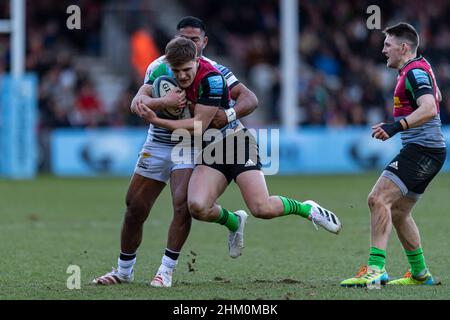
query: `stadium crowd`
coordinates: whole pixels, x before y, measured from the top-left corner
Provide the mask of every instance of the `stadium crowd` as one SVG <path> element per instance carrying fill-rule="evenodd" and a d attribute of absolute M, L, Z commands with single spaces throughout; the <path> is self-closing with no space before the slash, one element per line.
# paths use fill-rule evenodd
<path fill-rule="evenodd" d="M 392 89 L 396 75 L 395 70 L 388 70 L 385 65 L 385 58 L 381 53 L 384 37 L 380 30 L 368 30 L 366 24 L 368 3 L 361 1 L 318 1 L 300 0 L 299 5 L 300 14 L 299 51 L 301 56 L 298 85 L 300 118 L 299 125 L 319 125 L 336 126 L 372 124 L 390 118 L 392 105 Z M 109 1 L 83 0 L 79 2 L 83 15 L 83 29 L 79 31 L 68 30 L 65 26 L 67 1 L 27 1 L 27 43 L 26 70 L 37 72 L 39 79 L 39 98 L 40 126 L 47 128 L 66 126 L 78 127 L 140 125 L 145 124 L 128 113 L 129 103 L 140 84 L 137 80 L 132 80 L 129 87 L 113 108 L 114 112 L 107 112 L 87 72 L 76 68 L 72 58 L 78 54 L 100 56 L 100 37 L 102 21 L 102 6 Z M 224 1 L 220 2 L 204 0 L 180 0 L 187 13 L 203 18 L 207 26 L 209 41 L 207 54 L 226 53 L 236 65 L 242 66 L 242 75 L 238 74 L 259 97 L 261 109 L 265 110 L 266 116 L 262 123 L 276 125 L 280 123 L 279 12 L 279 0 Z M 442 93 L 441 116 L 443 123 L 450 123 L 450 27 L 447 22 L 450 18 L 450 2 L 443 0 L 428 0 L 426 7 L 419 2 L 407 2 L 400 0 L 369 2 L 381 6 L 381 27 L 403 20 L 413 24 L 420 31 L 421 45 L 419 52 L 424 54 L 432 64 Z M 0 39 L 0 73 L 9 69 L 9 35 L 1 34 Z M 0 7 L 0 18 L 9 18 L 9 1 L 3 1 Z"/>
<path fill-rule="evenodd" d="M 370 16 L 366 12 L 368 6 L 374 4 L 379 5 L 381 12 L 381 28 L 400 21 L 406 21 L 414 25 L 420 31 L 421 43 L 419 50 L 432 64 L 444 98 L 441 107 L 441 116 L 443 123 L 450 123 L 450 27 L 447 23 L 450 19 L 450 2 L 443 0 L 429 0 L 425 6 L 422 2 L 408 2 L 400 0 L 382 1 L 320 1 L 300 0 L 299 4 L 300 16 L 299 49 L 301 57 L 298 88 L 299 92 L 300 124 L 336 126 L 373 124 L 390 118 L 393 100 L 392 91 L 397 73 L 386 68 L 386 58 L 381 54 L 384 38 L 381 30 L 369 30 L 366 25 L 366 19 Z M 238 61 L 244 64 L 249 83 L 262 101 L 261 106 L 271 110 L 265 122 L 279 124 L 280 96 L 279 57 L 280 49 L 278 0 L 263 0 L 214 2 L 205 0 L 185 0 L 185 6 L 205 19 L 213 43 L 218 43 L 218 47 L 227 49 L 228 54 Z"/>
<path fill-rule="evenodd" d="M 100 51 L 100 43 L 99 39 L 101 20 L 101 2 L 91 0 L 83 1 L 79 4 L 83 7 L 83 31 L 75 30 L 69 30 L 66 25 L 68 3 L 64 1 L 26 1 L 26 57 L 25 65 L 26 71 L 31 71 L 37 74 L 39 81 L 38 95 L 39 123 L 40 128 L 64 127 L 68 126 L 79 127 L 97 125 L 105 122 L 102 104 L 97 95 L 91 79 L 85 70 L 77 69 L 74 64 L 73 58 L 78 54 L 98 55 Z M 0 64 L 9 70 L 11 61 L 9 54 L 10 44 L 10 36 L 3 33 L 0 37 L 0 48 L 4 48 L 0 53 Z M 3 1 L 0 10 L 3 19 L 10 18 L 9 1 Z"/>

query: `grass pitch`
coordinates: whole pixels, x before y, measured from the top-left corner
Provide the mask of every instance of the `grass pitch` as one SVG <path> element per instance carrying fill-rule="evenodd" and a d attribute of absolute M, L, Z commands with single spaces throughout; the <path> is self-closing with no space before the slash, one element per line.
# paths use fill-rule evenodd
<path fill-rule="evenodd" d="M 432 287 L 397 288 L 389 287 L 378 290 L 341 288 L 338 282 L 357 273 L 358 268 L 367 261 L 370 236 L 369 231 L 369 214 L 365 199 L 378 176 L 374 174 L 346 176 L 312 176 L 266 177 L 271 194 L 283 195 L 301 200 L 314 199 L 324 206 L 333 210 L 341 219 L 343 227 L 340 235 L 336 236 L 321 229 L 317 232 L 311 223 L 299 217 L 291 216 L 270 220 L 260 220 L 250 216 L 246 227 L 245 248 L 240 259 L 228 258 L 226 229 L 218 225 L 195 221 L 174 275 L 174 287 L 167 290 L 149 287 L 148 283 L 159 265 L 166 242 L 166 237 L 171 215 L 171 204 L 168 187 L 161 195 L 145 225 L 144 240 L 139 250 L 134 284 L 100 287 L 88 284 L 91 280 L 116 266 L 119 249 L 119 234 L 124 211 L 124 199 L 129 179 L 115 178 L 98 178 L 94 179 L 42 177 L 32 181 L 14 181 L 0 180 L 0 252 L 1 256 L 0 299 L 250 299 L 328 299 L 450 299 L 450 211 L 450 174 L 439 174 L 415 209 L 414 217 L 420 229 L 427 263 L 434 275 L 442 279 L 443 285 Z M 391 277 L 400 277 L 409 267 L 394 230 L 387 253 L 387 269 Z M 246 207 L 236 186 L 232 184 L 219 201 L 230 211 Z M 81 290 L 69 290 L 66 286 L 68 265 L 78 265 L 81 271 Z"/>

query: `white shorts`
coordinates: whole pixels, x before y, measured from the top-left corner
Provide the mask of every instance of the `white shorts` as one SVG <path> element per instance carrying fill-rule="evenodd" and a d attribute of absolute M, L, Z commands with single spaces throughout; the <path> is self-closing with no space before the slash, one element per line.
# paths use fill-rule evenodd
<path fill-rule="evenodd" d="M 172 171 L 181 169 L 194 168 L 194 151 L 190 152 L 182 158 L 174 157 L 172 155 L 173 146 L 168 146 L 152 142 L 149 142 L 144 145 L 139 155 L 134 172 L 147 178 L 167 183 L 170 177 Z"/>

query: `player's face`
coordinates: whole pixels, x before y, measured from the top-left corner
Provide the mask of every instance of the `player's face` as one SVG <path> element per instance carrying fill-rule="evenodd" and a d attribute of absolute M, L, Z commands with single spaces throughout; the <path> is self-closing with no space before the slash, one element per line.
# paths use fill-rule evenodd
<path fill-rule="evenodd" d="M 198 59 L 191 61 L 178 66 L 171 66 L 171 68 L 178 83 L 179 83 L 180 87 L 184 89 L 189 87 L 193 82 L 198 68 Z"/>
<path fill-rule="evenodd" d="M 182 28 L 178 31 L 177 36 L 180 36 L 191 40 L 195 43 L 197 50 L 197 57 L 198 57 L 202 56 L 203 50 L 206 46 L 208 41 L 208 37 L 204 35 L 203 31 L 199 28 L 187 27 L 183 28 Z"/>
<path fill-rule="evenodd" d="M 402 64 L 402 59 L 404 48 L 404 44 L 402 44 L 399 40 L 394 37 L 388 34 L 384 42 L 384 46 L 382 52 L 387 58 L 387 67 L 398 69 Z"/>

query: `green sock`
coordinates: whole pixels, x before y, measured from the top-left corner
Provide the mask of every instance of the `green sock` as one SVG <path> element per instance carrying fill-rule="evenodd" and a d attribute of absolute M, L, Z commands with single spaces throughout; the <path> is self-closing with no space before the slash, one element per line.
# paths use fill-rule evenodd
<path fill-rule="evenodd" d="M 406 255 L 411 268 L 411 274 L 414 276 L 421 276 L 427 268 L 425 262 L 424 256 L 422 248 L 419 247 L 419 248 L 413 251 L 411 251 L 405 250 Z"/>
<path fill-rule="evenodd" d="M 239 225 L 239 220 L 236 214 L 225 209 L 226 208 L 221 207 L 220 214 L 217 220 L 213 221 L 216 223 L 220 223 L 218 224 L 225 225 L 230 231 L 234 232 L 238 229 Z"/>
<path fill-rule="evenodd" d="M 293 214 L 299 215 L 305 218 L 308 218 L 310 214 L 311 209 L 311 205 L 307 204 L 304 204 L 296 200 L 288 198 L 281 196 L 279 196 L 279 197 L 283 203 L 284 207 L 284 215 L 288 215 Z"/>
<path fill-rule="evenodd" d="M 370 253 L 368 262 L 368 266 L 372 266 L 370 267 L 376 266 L 380 271 L 384 269 L 386 256 L 386 251 L 375 247 L 371 247 L 370 249 Z"/>

